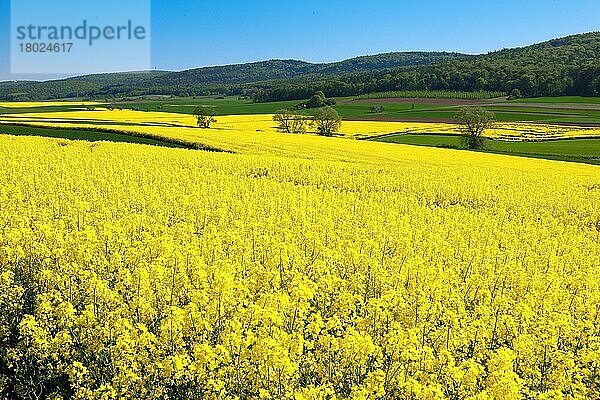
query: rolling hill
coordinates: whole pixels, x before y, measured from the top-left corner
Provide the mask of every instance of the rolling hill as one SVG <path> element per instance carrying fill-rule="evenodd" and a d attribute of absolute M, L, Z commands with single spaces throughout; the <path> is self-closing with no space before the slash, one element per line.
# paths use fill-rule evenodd
<path fill-rule="evenodd" d="M 132 96 L 138 94 L 189 94 L 190 89 L 195 94 L 221 93 L 224 85 L 237 85 L 268 81 L 274 81 L 305 77 L 321 78 L 346 73 L 368 72 L 399 67 L 422 65 L 469 57 L 463 54 L 453 53 L 425 52 L 397 52 L 368 56 L 358 57 L 338 62 L 317 64 L 294 60 L 272 60 L 241 64 L 198 68 L 178 72 L 156 71 L 91 75 L 44 82 L 14 82 L 4 85 L 0 82 L 0 98 L 6 100 L 36 100 L 73 97 Z"/>
<path fill-rule="evenodd" d="M 347 73 L 366 72 L 399 67 L 422 65 L 458 59 L 469 58 L 465 55 L 456 53 L 441 53 L 413 52 L 405 53 L 398 52 L 358 57 L 338 62 L 317 64 L 294 60 L 273 60 L 244 64 L 200 68 L 166 74 L 154 79 L 153 83 L 159 85 L 216 84 L 241 84 L 273 80 L 312 76 L 324 77 L 334 75 Z"/>
<path fill-rule="evenodd" d="M 297 78 L 246 87 L 256 101 L 288 100 L 306 97 L 318 89 L 330 96 L 351 96 L 376 92 L 422 90 L 455 91 L 485 91 L 510 92 L 516 88 L 525 97 L 573 95 L 588 96 L 600 96 L 600 31 L 570 36 L 519 48 L 501 50 L 485 54 L 432 63 L 425 65 L 342 74 L 310 81 Z"/>
<path fill-rule="evenodd" d="M 92 75 L 45 82 L 25 82 L 0 84 L 0 100 L 36 100 L 77 97 L 96 98 L 127 97 L 145 95 L 248 95 L 258 102 L 303 99 L 320 89 L 329 96 L 350 96 L 368 93 L 403 90 L 510 91 L 517 89 L 525 96 L 564 95 L 600 95 L 600 33 L 594 32 L 565 37 L 520 48 L 506 49 L 474 56 L 456 53 L 434 52 L 398 52 L 359 57 L 333 63 L 315 64 L 294 60 L 273 60 L 242 64 L 199 68 L 178 72 L 157 71 Z"/>

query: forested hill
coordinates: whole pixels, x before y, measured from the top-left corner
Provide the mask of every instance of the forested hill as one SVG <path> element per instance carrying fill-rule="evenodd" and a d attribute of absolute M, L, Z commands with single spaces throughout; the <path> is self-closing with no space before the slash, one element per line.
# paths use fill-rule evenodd
<path fill-rule="evenodd" d="M 424 52 L 411 52 L 405 53 L 397 52 L 355 58 L 333 63 L 314 64 L 295 60 L 271 60 L 252 63 L 200 68 L 176 72 L 153 71 L 147 72 L 91 75 L 44 82 L 0 83 L 0 98 L 7 100 L 29 100 L 77 97 L 97 97 L 130 96 L 148 94 L 199 95 L 208 94 L 243 94 L 242 85 L 268 81 L 280 81 L 302 77 L 310 77 L 317 79 L 348 73 L 369 72 L 408 66 L 425 65 L 437 62 L 467 58 L 468 56 L 456 53 Z"/>
<path fill-rule="evenodd" d="M 559 95 L 600 95 L 600 33 L 596 32 L 571 36 L 521 48 L 507 49 L 475 56 L 452 53 L 429 53 L 425 52 L 391 53 L 360 57 L 335 63 L 315 64 L 292 60 L 273 60 L 254 63 L 194 69 L 180 72 L 161 72 L 95 75 L 48 82 L 26 82 L 15 84 L 0 84 L 0 98 L 7 100 L 32 100 L 73 97 L 106 98 L 143 95 L 247 95 L 258 101 L 265 101 L 305 99 L 319 89 L 329 97 L 358 95 L 375 92 L 404 90 L 511 91 L 518 88 L 524 96 Z"/>
<path fill-rule="evenodd" d="M 169 72 L 161 71 L 142 71 L 140 72 L 131 72 L 88 75 L 64 79 L 41 82 L 30 81 L 0 82 L 0 99 L 7 100 L 44 100 L 62 98 L 79 98 L 84 97 L 95 98 L 112 97 L 121 93 L 126 93 L 142 82 L 148 82 Z"/>
<path fill-rule="evenodd" d="M 272 60 L 253 63 L 201 68 L 167 74 L 153 80 L 154 84 L 161 86 L 211 84 L 240 84 L 312 76 L 325 77 L 339 74 L 361 72 L 367 72 L 407 66 L 425 65 L 450 60 L 468 58 L 466 55 L 454 53 L 441 53 L 411 52 L 409 53 L 390 53 L 359 57 L 335 63 L 314 64 L 293 60 Z"/>
<path fill-rule="evenodd" d="M 502 50 L 482 55 L 426 65 L 360 73 L 342 74 L 335 77 L 311 82 L 304 82 L 298 79 L 278 82 L 271 82 L 252 88 L 255 100 L 262 101 L 305 98 L 316 90 L 321 90 L 329 96 L 343 96 L 377 92 L 415 90 L 494 91 L 507 92 L 517 89 L 525 96 L 546 96 L 569 95 L 600 96 L 600 31 L 566 37 L 520 48 Z"/>

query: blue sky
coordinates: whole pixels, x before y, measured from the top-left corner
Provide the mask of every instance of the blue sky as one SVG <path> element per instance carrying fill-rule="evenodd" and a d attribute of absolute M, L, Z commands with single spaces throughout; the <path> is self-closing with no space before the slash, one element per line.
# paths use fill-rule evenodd
<path fill-rule="evenodd" d="M 245 0 L 229 1 L 152 0 L 152 66 L 158 69 L 180 70 L 194 67 L 253 61 L 275 58 L 292 58 L 315 62 L 335 61 L 355 56 L 382 52 L 419 50 L 430 51 L 439 50 L 473 53 L 483 53 L 503 48 L 526 45 L 556 37 L 583 32 L 600 30 L 600 8 L 597 0 L 496 0 L 464 1 L 457 0 L 407 1 L 304 0 L 286 1 Z M 0 0 L 0 79 L 9 79 L 10 11 L 10 0 Z M 104 2 L 94 0 L 89 2 L 90 12 Z"/>

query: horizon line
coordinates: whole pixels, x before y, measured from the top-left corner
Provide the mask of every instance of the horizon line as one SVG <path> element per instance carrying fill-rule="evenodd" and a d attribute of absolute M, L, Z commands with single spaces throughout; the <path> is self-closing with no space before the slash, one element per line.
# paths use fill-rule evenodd
<path fill-rule="evenodd" d="M 456 54 L 471 57 L 484 55 L 498 52 L 506 50 L 511 50 L 524 48 L 553 41 L 576 36 L 600 33 L 600 30 L 596 31 L 588 31 L 570 34 L 563 36 L 550 38 L 543 41 L 512 47 L 505 47 L 483 52 L 471 53 L 467 52 L 443 50 L 398 50 L 386 51 L 370 54 L 366 54 L 358 55 L 338 60 L 328 61 L 309 61 L 293 58 L 276 58 L 262 59 L 250 61 L 242 61 L 223 64 L 214 64 L 210 65 L 186 67 L 182 69 L 160 69 L 156 67 L 148 70 L 132 70 L 92 73 L 93 74 L 56 75 L 58 76 L 36 79 L 32 78 L 14 79 L 6 79 L 0 80 L 0 83 L 19 82 L 35 82 L 40 83 L 79 78 L 89 76 L 94 76 L 118 74 L 156 72 L 175 73 L 179 73 L 193 70 L 234 66 L 240 66 L 267 62 L 272 61 L 292 61 L 315 65 L 320 65 L 333 64 L 364 57 L 371 57 L 380 55 L 395 54 L 427 53 L 452 54 Z M 31 75 L 29 74 L 10 74 L 13 75 Z"/>

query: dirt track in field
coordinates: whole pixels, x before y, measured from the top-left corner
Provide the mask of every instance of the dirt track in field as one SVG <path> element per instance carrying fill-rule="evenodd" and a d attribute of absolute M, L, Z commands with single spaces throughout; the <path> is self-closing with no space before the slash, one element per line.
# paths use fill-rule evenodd
<path fill-rule="evenodd" d="M 480 104 L 493 104 L 505 100 L 505 98 L 493 99 L 453 99 L 431 98 L 392 98 L 370 99 L 355 99 L 340 101 L 339 104 L 356 104 L 367 103 L 371 104 L 375 103 L 386 104 L 430 104 L 452 106 L 477 105 Z"/>
<path fill-rule="evenodd" d="M 352 117 L 345 117 L 344 120 L 349 121 L 370 121 L 393 122 L 407 122 L 430 123 L 440 123 L 457 124 L 456 120 L 449 118 L 434 118 L 406 117 L 408 118 L 400 117 L 378 116 L 354 116 Z M 540 121 L 512 121 L 514 122 L 507 121 L 507 123 L 516 123 L 523 122 L 531 124 L 542 125 L 570 126 L 595 128 L 600 126 L 600 123 L 588 123 L 590 122 L 582 123 L 556 122 L 545 123 Z"/>

